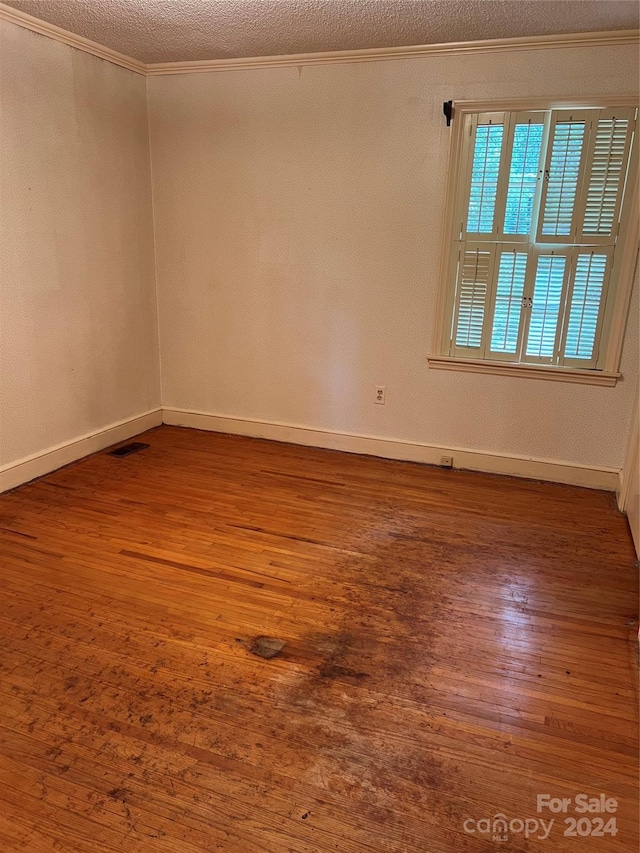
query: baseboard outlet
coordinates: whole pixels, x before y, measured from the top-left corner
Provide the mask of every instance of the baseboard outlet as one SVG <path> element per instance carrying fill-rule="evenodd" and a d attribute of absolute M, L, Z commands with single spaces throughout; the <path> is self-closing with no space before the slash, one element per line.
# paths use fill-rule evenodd
<path fill-rule="evenodd" d="M 68 442 L 63 443 L 0 468 L 0 493 L 16 487 L 112 445 L 133 437 L 149 429 L 162 424 L 162 409 L 158 408 L 140 415 L 111 424 L 99 430 L 86 434 Z"/>
<path fill-rule="evenodd" d="M 439 465 L 443 456 L 452 456 L 455 468 L 527 478 L 613 491 L 619 488 L 620 474 L 618 469 L 587 466 L 566 461 L 521 457 L 509 454 L 487 453 L 462 448 L 441 446 L 310 428 L 305 426 L 224 416 L 175 408 L 163 408 L 163 420 L 165 424 L 254 437 L 392 459 Z"/>

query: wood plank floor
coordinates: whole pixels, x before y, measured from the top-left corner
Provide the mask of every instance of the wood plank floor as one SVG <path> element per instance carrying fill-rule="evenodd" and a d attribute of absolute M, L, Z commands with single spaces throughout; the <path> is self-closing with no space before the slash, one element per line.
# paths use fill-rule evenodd
<path fill-rule="evenodd" d="M 4 853 L 215 853 L 457 853 L 461 851 L 637 851 L 637 570 L 628 529 L 610 494 L 166 427 L 144 434 L 150 448 L 121 460 L 101 453 L 0 498 L 0 850 Z M 577 794 L 616 798 L 617 835 L 569 837 Z M 287 642 L 278 656 L 264 660 L 251 645 L 262 635 Z M 538 793 L 571 800 L 567 813 L 536 812 Z M 505 842 L 484 831 L 497 812 L 512 822 Z M 555 820 L 546 839 L 525 820 Z M 587 813 L 580 830 L 598 830 L 597 813 Z"/>

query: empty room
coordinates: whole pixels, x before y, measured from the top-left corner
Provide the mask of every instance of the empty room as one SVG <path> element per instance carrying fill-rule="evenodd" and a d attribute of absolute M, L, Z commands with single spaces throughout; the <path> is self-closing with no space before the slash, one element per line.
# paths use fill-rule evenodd
<path fill-rule="evenodd" d="M 640 7 L 635 0 L 6 0 L 0 3 L 0 853 L 535 853 L 635 853 L 638 849 L 638 586 L 640 545 L 639 162 Z"/>

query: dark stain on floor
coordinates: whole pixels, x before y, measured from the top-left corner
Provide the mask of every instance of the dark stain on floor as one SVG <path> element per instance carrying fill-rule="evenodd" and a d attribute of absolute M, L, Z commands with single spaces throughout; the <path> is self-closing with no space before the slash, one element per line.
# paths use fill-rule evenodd
<path fill-rule="evenodd" d="M 286 641 L 271 637 L 263 636 L 257 636 L 249 643 L 249 651 L 255 655 L 267 659 L 275 658 L 283 649 L 286 645 Z"/>

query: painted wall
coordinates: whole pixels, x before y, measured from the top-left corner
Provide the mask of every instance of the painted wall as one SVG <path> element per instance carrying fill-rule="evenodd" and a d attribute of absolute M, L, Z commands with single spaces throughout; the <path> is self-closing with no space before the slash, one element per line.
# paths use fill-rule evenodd
<path fill-rule="evenodd" d="M 160 317 L 163 400 L 164 406 L 485 451 L 567 460 L 588 465 L 620 467 L 624 457 L 638 363 L 637 289 L 621 367 L 626 378 L 615 389 L 428 369 L 426 360 L 432 336 L 442 230 L 449 135 L 441 113 L 443 99 L 463 99 L 633 93 L 637 80 L 637 50 L 632 46 L 504 53 L 148 78 Z M 374 385 L 387 385 L 387 405 L 374 405 Z"/>
<path fill-rule="evenodd" d="M 619 504 L 627 515 L 637 554 L 640 559 L 640 394 L 636 397 L 636 402 L 625 463 L 621 475 L 621 493 L 619 497 Z"/>
<path fill-rule="evenodd" d="M 0 466 L 157 407 L 160 403 L 151 197 L 145 79 L 133 73 L 0 20 Z"/>

